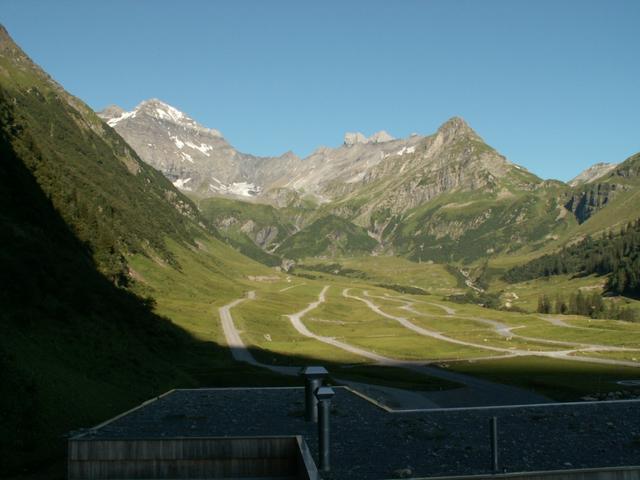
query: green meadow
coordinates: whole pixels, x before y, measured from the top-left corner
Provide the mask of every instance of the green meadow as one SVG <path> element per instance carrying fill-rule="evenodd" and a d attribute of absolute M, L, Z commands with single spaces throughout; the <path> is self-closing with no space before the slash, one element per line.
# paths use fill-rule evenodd
<path fill-rule="evenodd" d="M 379 365 L 375 360 L 301 334 L 294 327 L 288 316 L 301 311 L 317 299 L 324 286 L 328 286 L 324 301 L 301 317 L 302 324 L 314 335 L 397 361 L 432 363 L 472 375 L 533 389 L 557 399 L 573 398 L 602 391 L 616 391 L 615 379 L 640 377 L 640 366 L 610 365 L 566 359 L 574 356 L 636 363 L 640 357 L 640 324 L 610 320 L 597 320 L 576 316 L 545 315 L 488 309 L 476 304 L 451 302 L 446 297 L 462 290 L 459 279 L 444 265 L 415 263 L 393 257 L 364 257 L 334 260 L 307 259 L 289 273 L 247 261 L 243 256 L 217 241 L 209 240 L 191 248 L 169 242 L 170 249 L 181 268 L 175 269 L 154 258 L 137 256 L 130 259 L 138 293 L 155 299 L 155 311 L 166 317 L 198 339 L 218 346 L 209 373 L 205 364 L 197 366 L 217 384 L 260 383 L 292 384 L 298 381 L 255 366 L 239 365 L 231 358 L 221 326 L 218 308 L 255 291 L 255 298 L 245 300 L 231 309 L 231 315 L 244 343 L 259 363 L 275 366 L 320 364 L 328 367 L 338 383 L 341 379 L 414 389 L 443 389 L 443 381 L 397 367 Z M 597 279 L 554 278 L 549 283 L 549 291 L 592 285 Z M 537 285 L 516 285 L 521 305 L 530 308 Z M 437 337 L 418 333 L 386 315 L 405 320 Z M 403 293 L 404 287 L 420 288 L 420 293 Z M 376 312 L 358 298 L 368 300 L 381 310 Z M 243 371 L 241 379 L 225 372 Z M 564 358 L 552 358 L 553 352 L 563 352 Z M 620 347 L 633 350 L 615 350 Z"/>

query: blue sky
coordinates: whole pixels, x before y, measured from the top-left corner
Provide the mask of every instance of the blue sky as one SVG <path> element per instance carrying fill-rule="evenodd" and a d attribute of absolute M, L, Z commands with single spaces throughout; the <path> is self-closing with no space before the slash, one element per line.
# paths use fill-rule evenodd
<path fill-rule="evenodd" d="M 107 2 L 3 0 L 0 20 L 28 54 L 66 88 L 97 110 L 113 102 L 129 110 L 145 98 L 157 97 L 177 107 L 208 127 L 219 129 L 238 150 L 260 155 L 275 155 L 291 150 L 304 157 L 320 145 L 339 146 L 345 131 L 361 131 L 368 135 L 382 128 L 396 136 L 433 133 L 449 116 L 462 116 L 489 143 L 513 161 L 543 177 L 567 180 L 594 162 L 619 162 L 640 149 L 640 1 L 537 0 L 469 1 L 458 0 L 428 1 L 211 1 L 111 0 Z"/>

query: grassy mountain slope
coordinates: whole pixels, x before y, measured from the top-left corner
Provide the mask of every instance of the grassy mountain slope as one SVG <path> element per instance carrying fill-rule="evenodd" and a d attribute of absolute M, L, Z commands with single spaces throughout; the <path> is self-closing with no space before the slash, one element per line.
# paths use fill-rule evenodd
<path fill-rule="evenodd" d="M 498 195 L 474 192 L 444 195 L 436 201 L 419 208 L 389 224 L 384 232 L 389 232 L 387 240 L 397 252 L 411 259 L 421 261 L 431 260 L 440 262 L 457 261 L 469 262 L 504 252 L 536 249 L 548 242 L 556 235 L 567 230 L 574 222 L 569 218 L 559 216 L 556 187 L 550 186 L 531 192 L 523 192 L 502 198 Z"/>
<path fill-rule="evenodd" d="M 461 261 L 468 262 L 504 251 L 516 250 L 526 246 L 535 248 L 554 237 L 556 230 L 565 230 L 571 220 L 560 215 L 564 184 L 560 182 L 544 181 L 522 168 L 509 162 L 480 138 L 462 119 L 454 118 L 445 123 L 436 134 L 424 139 L 411 151 L 385 157 L 362 181 L 361 185 L 343 198 L 323 206 L 324 210 L 351 220 L 364 227 L 380 240 L 387 252 L 404 256 L 417 261 Z"/>
<path fill-rule="evenodd" d="M 640 153 L 628 158 L 609 173 L 593 182 L 576 186 L 559 188 L 556 195 L 560 213 L 566 223 L 566 229 L 558 228 L 554 230 L 550 239 L 542 244 L 536 245 L 513 252 L 505 252 L 490 259 L 489 264 L 498 272 L 525 263 L 543 255 L 553 254 L 563 248 L 591 236 L 597 238 L 610 231 L 616 232 L 640 216 L 640 177 L 639 173 Z M 573 206 L 578 213 L 569 210 Z"/>
<path fill-rule="evenodd" d="M 195 342 L 186 334 L 151 312 L 149 305 L 126 291 L 116 287 L 96 269 L 89 247 L 77 238 L 54 207 L 49 196 L 13 149 L 5 127 L 0 132 L 0 234 L 2 242 L 0 280 L 2 285 L 0 319 L 0 381 L 4 387 L 0 400 L 0 470 L 7 472 L 26 464 L 34 465 L 60 452 L 63 447 L 61 435 L 70 429 L 88 425 L 174 385 L 195 385 L 194 379 L 173 364 L 183 362 Z"/>
<path fill-rule="evenodd" d="M 180 312 L 182 305 L 173 303 L 174 310 L 146 296 L 171 293 L 160 289 L 169 285 L 183 302 L 195 297 L 206 299 L 206 309 L 197 314 L 211 316 L 211 302 L 222 302 L 243 294 L 247 274 L 267 274 L 269 270 L 234 251 L 211 235 L 192 202 L 176 190 L 159 172 L 144 164 L 128 146 L 82 102 L 65 92 L 23 53 L 0 26 L 0 240 L 3 246 L 0 256 L 0 381 L 4 390 L 0 398 L 0 470 L 3 475 L 62 457 L 65 432 L 97 423 L 171 387 L 240 382 L 253 371 L 241 366 L 234 378 L 227 374 L 235 367 L 226 348 L 219 348 L 212 340 L 220 339 L 180 328 L 185 317 L 173 322 L 156 314 Z M 143 274 L 141 265 L 151 265 Z"/>
<path fill-rule="evenodd" d="M 37 66 L 15 45 L 4 31 L 0 31 L 0 100 L 3 106 L 3 121 L 13 149 L 45 190 L 52 203 L 79 237 L 90 245 L 100 269 L 108 276 L 117 281 L 126 282 L 126 265 L 123 258 L 124 252 L 143 252 L 152 253 L 170 261 L 169 254 L 164 245 L 164 238 L 169 237 L 185 242 L 191 242 L 197 227 L 193 220 L 197 218 L 197 210 L 190 200 L 177 191 L 161 174 L 141 161 L 130 147 L 83 103 L 67 93 Z"/>
<path fill-rule="evenodd" d="M 267 265 L 279 265 L 281 261 L 280 257 L 267 253 L 273 251 L 286 238 L 295 232 L 295 228 L 291 220 L 287 219 L 284 211 L 277 209 L 270 205 L 259 204 L 224 198 L 208 198 L 198 201 L 198 206 L 204 219 L 218 231 L 230 244 L 249 257 Z"/>
<path fill-rule="evenodd" d="M 334 257 L 340 255 L 351 254 L 349 255 L 369 253 L 377 246 L 377 241 L 370 237 L 365 229 L 335 215 L 328 215 L 315 221 L 284 241 L 276 251 L 284 257 L 296 259 L 306 257 L 323 256 Z"/>

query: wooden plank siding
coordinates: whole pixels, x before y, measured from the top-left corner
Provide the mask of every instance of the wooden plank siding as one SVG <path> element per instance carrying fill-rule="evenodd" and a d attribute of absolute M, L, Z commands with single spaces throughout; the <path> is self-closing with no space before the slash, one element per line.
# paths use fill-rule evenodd
<path fill-rule="evenodd" d="M 269 478 L 278 477 L 296 479 L 315 480 L 315 468 L 302 437 L 208 437 L 203 438 L 185 437 L 138 439 L 92 439 L 81 436 L 69 440 L 68 451 L 68 480 L 145 479 L 234 478 L 248 477 L 255 478 Z"/>

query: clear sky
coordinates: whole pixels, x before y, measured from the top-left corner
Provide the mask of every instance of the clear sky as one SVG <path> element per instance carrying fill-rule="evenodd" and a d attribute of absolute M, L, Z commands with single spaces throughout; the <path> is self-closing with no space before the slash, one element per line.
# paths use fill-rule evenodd
<path fill-rule="evenodd" d="M 1 0 L 0 20 L 28 54 L 71 92 L 98 110 L 113 102 L 128 110 L 144 99 L 156 97 L 176 106 L 207 127 L 219 129 L 238 150 L 259 155 L 275 155 L 291 150 L 303 157 L 320 145 L 338 146 L 345 131 L 361 131 L 368 135 L 383 129 L 396 136 L 433 133 L 449 116 L 462 116 L 485 140 L 509 158 L 545 178 L 569 179 L 594 162 L 619 162 L 640 149 L 640 1 L 486 0 L 247 1 L 147 0 L 69 1 Z"/>

